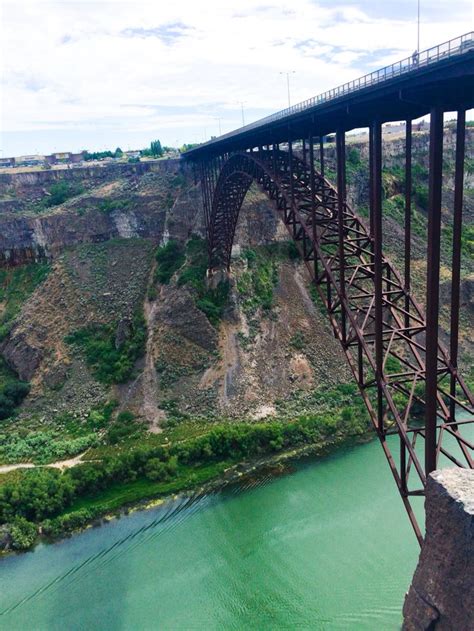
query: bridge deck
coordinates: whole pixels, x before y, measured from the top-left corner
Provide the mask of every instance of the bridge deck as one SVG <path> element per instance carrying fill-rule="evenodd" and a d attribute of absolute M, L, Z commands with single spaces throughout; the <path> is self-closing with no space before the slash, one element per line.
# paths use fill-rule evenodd
<path fill-rule="evenodd" d="M 324 135 L 338 128 L 346 130 L 368 126 L 376 115 L 381 122 L 397 120 L 415 119 L 429 112 L 430 107 L 436 100 L 442 100 L 445 110 L 457 110 L 462 103 L 467 109 L 474 106 L 474 31 L 419 53 L 417 58 L 410 57 L 357 79 L 207 142 L 183 154 L 186 159 L 199 159 L 206 155 L 221 155 L 225 153 L 271 143 L 286 142 L 289 135 L 294 138 L 307 137 L 309 127 L 315 136 Z"/>

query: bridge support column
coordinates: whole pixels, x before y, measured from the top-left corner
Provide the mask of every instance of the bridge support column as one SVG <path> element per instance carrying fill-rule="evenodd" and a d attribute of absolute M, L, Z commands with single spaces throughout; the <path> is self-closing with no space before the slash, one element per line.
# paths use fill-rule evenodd
<path fill-rule="evenodd" d="M 462 221 L 464 174 L 465 132 L 466 114 L 465 110 L 459 110 L 457 116 L 456 145 L 455 172 L 454 211 L 453 225 L 451 303 L 450 328 L 450 361 L 454 369 L 457 370 L 458 354 L 459 319 L 460 297 L 460 278 Z M 450 382 L 450 393 L 452 397 L 456 396 L 456 378 L 454 370 Z M 455 422 L 456 406 L 453 397 L 450 401 L 450 421 Z"/>
<path fill-rule="evenodd" d="M 404 276 L 405 302 L 404 308 L 405 310 L 405 328 L 409 329 L 410 325 L 410 295 L 411 285 L 411 208 L 412 186 L 412 122 L 410 118 L 406 123 L 405 169 L 405 223 L 404 228 L 405 232 L 404 239 Z M 410 331 L 407 331 L 408 336 Z"/>
<path fill-rule="evenodd" d="M 324 160 L 324 141 L 323 136 L 320 136 L 319 143 L 320 163 L 320 172 L 322 177 L 324 178 L 325 169 Z"/>
<path fill-rule="evenodd" d="M 382 136 L 381 123 L 377 121 L 372 124 L 370 132 L 370 145 L 369 149 L 371 158 L 370 188 L 371 206 L 371 215 L 374 244 L 374 255 L 373 259 L 374 273 L 375 349 L 376 376 L 377 386 L 377 421 L 379 433 L 383 433 L 384 429 L 383 416 L 384 418 L 383 391 L 382 385 L 383 375 L 383 292 L 382 286 L 383 276 L 383 267 L 382 244 L 383 240 L 382 229 L 382 182 L 381 178 L 382 166 Z"/>
<path fill-rule="evenodd" d="M 293 150 L 292 141 L 290 138 L 288 141 L 288 161 L 289 167 L 290 187 L 290 191 L 291 207 L 290 212 L 293 212 L 294 202 L 294 188 L 293 165 Z"/>
<path fill-rule="evenodd" d="M 344 217 L 346 198 L 346 167 L 345 144 L 345 130 L 339 129 L 336 134 L 337 177 L 338 197 L 337 203 L 338 209 L 338 234 L 339 280 L 341 299 L 341 319 L 342 341 L 344 345 L 346 342 L 346 324 L 345 297 L 346 293 L 345 280 L 344 228 Z"/>
<path fill-rule="evenodd" d="M 427 279 L 426 292 L 426 348 L 425 371 L 426 377 L 425 410 L 425 471 L 426 475 L 436 469 L 437 452 L 436 448 L 437 436 L 437 395 L 438 373 L 438 337 L 439 303 L 440 247 L 441 217 L 443 138 L 443 109 L 436 105 L 431 111 L 430 120 L 429 197 L 428 227 Z"/>
<path fill-rule="evenodd" d="M 313 268 L 314 278 L 316 282 L 319 276 L 318 263 L 318 258 L 314 244 L 316 243 L 316 189 L 314 167 L 314 140 L 311 134 L 308 139 L 309 155 L 310 177 L 311 201 L 311 219 L 313 242 L 313 257 L 314 255 Z"/>

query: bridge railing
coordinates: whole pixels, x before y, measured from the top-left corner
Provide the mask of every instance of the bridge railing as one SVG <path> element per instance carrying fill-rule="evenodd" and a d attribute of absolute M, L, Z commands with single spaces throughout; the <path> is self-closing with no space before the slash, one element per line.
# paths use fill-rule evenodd
<path fill-rule="evenodd" d="M 386 81 L 407 73 L 412 72 L 445 59 L 474 50 L 474 32 L 470 32 L 420 52 L 416 52 L 411 56 L 356 79 L 292 106 L 222 135 L 199 146 L 203 147 L 254 129 L 266 124 L 277 121 L 293 114 L 301 112 L 360 90 Z"/>

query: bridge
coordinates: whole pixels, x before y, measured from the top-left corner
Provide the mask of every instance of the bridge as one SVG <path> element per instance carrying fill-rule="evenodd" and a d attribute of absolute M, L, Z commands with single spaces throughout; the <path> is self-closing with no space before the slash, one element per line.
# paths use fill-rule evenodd
<path fill-rule="evenodd" d="M 423 539 L 412 505 L 412 497 L 423 495 L 429 473 L 436 469 L 441 456 L 456 466 L 474 468 L 472 433 L 474 425 L 474 398 L 458 369 L 462 225 L 466 111 L 474 106 L 474 32 L 439 45 L 205 143 L 185 153 L 183 158 L 192 164 L 201 183 L 208 238 L 210 270 L 230 269 L 232 244 L 241 205 L 253 181 L 266 193 L 296 244 L 327 311 L 327 315 L 355 378 L 420 545 Z M 382 167 L 383 163 L 382 124 L 393 121 L 405 121 L 405 144 L 404 245 L 402 270 L 397 269 L 383 253 Z M 430 122 L 426 297 L 423 308 L 412 292 L 412 122 L 428 114 Z M 452 265 L 449 346 L 442 345 L 439 332 L 440 296 L 440 262 L 444 112 L 457 112 L 452 240 Z M 346 201 L 346 132 L 361 128 L 369 128 L 369 184 L 370 208 L 367 222 Z M 335 134 L 337 186 L 333 186 L 325 176 L 325 137 Z M 397 433 L 399 446 L 391 450 L 386 437 Z M 424 414 L 415 414 L 416 405 Z"/>

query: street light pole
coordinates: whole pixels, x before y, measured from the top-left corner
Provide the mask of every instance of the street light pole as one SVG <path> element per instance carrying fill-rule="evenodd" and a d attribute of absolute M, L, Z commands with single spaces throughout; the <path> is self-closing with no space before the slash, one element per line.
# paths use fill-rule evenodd
<path fill-rule="evenodd" d="M 242 127 L 246 126 L 245 125 L 244 110 L 244 101 L 240 101 L 238 102 L 241 106 L 241 111 L 242 123 Z"/>
<path fill-rule="evenodd" d="M 218 120 L 219 130 L 219 136 L 223 135 L 222 134 L 221 129 L 221 119 L 220 117 L 216 117 L 217 122 Z"/>
<path fill-rule="evenodd" d="M 288 104 L 288 108 L 292 107 L 291 106 L 290 89 L 290 83 L 289 78 L 290 74 L 295 74 L 296 71 L 292 70 L 294 71 L 284 72 L 279 72 L 281 73 L 279 74 L 286 75 L 287 81 L 287 92 Z"/>
<path fill-rule="evenodd" d="M 417 51 L 419 54 L 420 48 L 420 0 L 418 0 L 417 5 Z"/>

